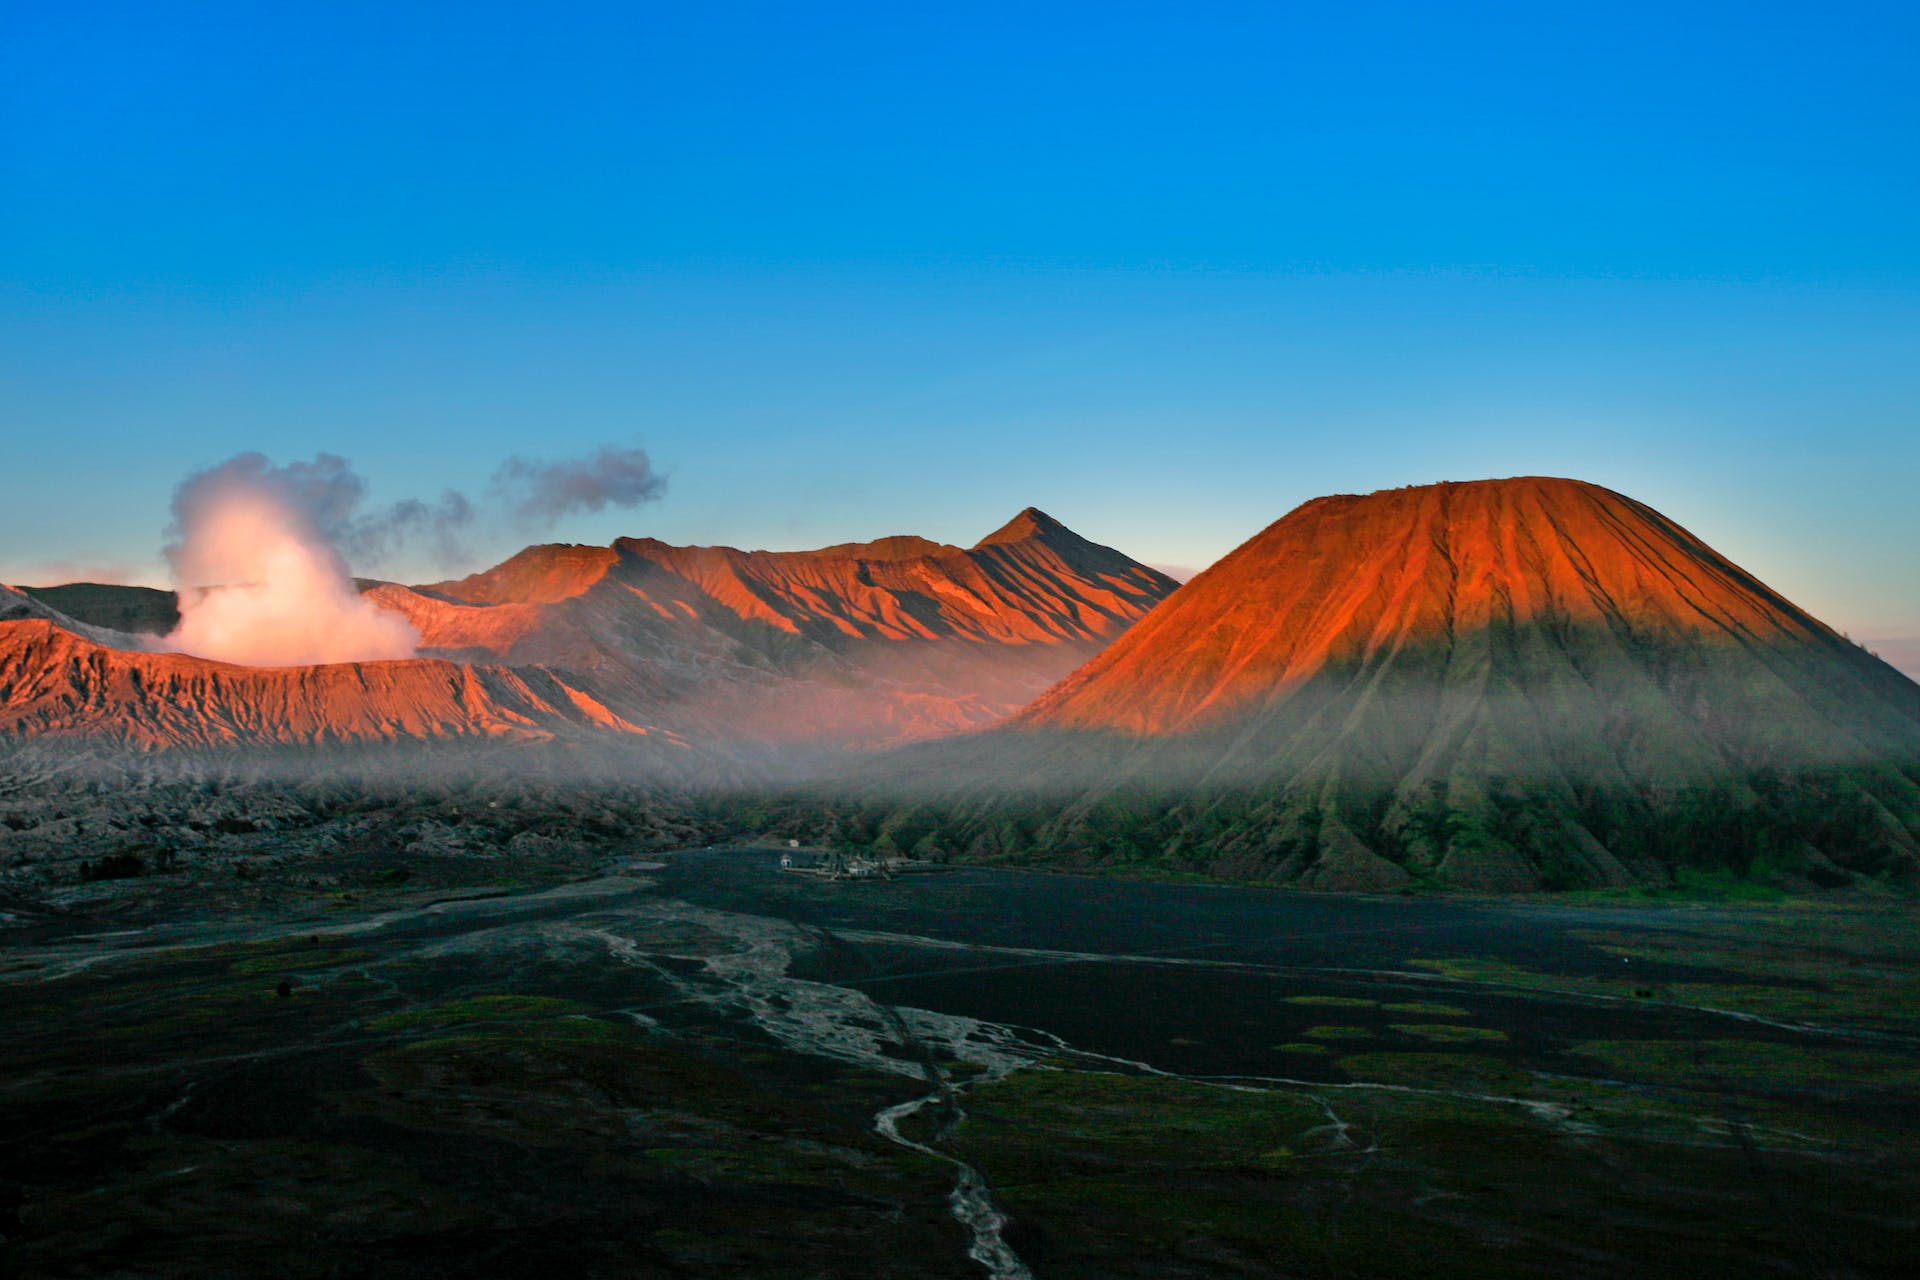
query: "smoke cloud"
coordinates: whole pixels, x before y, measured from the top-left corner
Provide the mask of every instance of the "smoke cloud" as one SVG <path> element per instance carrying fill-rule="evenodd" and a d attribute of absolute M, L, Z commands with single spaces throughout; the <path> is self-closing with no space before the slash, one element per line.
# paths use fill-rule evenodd
<path fill-rule="evenodd" d="M 430 557 L 445 569 L 471 558 L 464 534 L 477 515 L 473 503 L 460 492 L 449 490 L 434 504 L 418 499 L 405 499 L 379 512 L 359 517 L 344 531 L 340 544 L 348 556 L 363 562 L 382 562 L 405 548 L 425 546 Z"/>
<path fill-rule="evenodd" d="M 522 525 L 549 526 L 566 515 L 579 511 L 598 512 L 610 506 L 629 508 L 660 497 L 665 493 L 666 478 L 655 471 L 644 449 L 604 446 L 586 459 L 537 463 L 515 456 L 502 463 L 492 479 L 492 491 Z"/>
<path fill-rule="evenodd" d="M 278 666 L 412 657 L 420 636 L 407 619 L 378 607 L 358 594 L 338 546 L 354 537 L 365 484 L 342 459 L 329 454 L 277 468 L 259 453 L 247 453 L 187 478 L 174 494 L 172 540 L 165 550 L 179 595 L 180 623 L 162 642 L 163 648 L 217 660 L 255 666 Z"/>
<path fill-rule="evenodd" d="M 293 665 L 411 657 L 420 635 L 406 619 L 360 596 L 350 574 L 349 561 L 379 563 L 406 548 L 423 548 L 444 567 L 469 558 L 464 538 L 483 517 L 483 509 L 459 491 L 447 490 L 436 502 L 413 498 L 366 510 L 366 482 L 344 458 L 327 453 L 281 466 L 251 451 L 188 477 L 175 492 L 166 555 L 179 597 L 181 624 L 161 642 L 165 649 L 246 665 Z M 666 483 L 642 448 L 609 445 L 580 460 L 541 461 L 510 457 L 493 474 L 484 511 L 519 526 L 548 527 L 572 513 L 631 507 L 662 496 Z"/>

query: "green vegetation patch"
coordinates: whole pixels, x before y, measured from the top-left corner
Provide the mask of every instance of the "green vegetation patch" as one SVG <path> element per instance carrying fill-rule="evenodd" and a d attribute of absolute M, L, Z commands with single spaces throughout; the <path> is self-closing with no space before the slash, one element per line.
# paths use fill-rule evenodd
<path fill-rule="evenodd" d="M 376 953 L 368 949 L 324 944 L 297 947 L 237 962 L 229 967 L 229 972 L 237 976 L 244 976 L 318 970 L 365 962 L 374 958 Z"/>
<path fill-rule="evenodd" d="M 1319 1025 L 1307 1029 L 1300 1034 L 1306 1037 L 1317 1040 L 1362 1040 L 1375 1038 L 1375 1033 L 1368 1028 L 1348 1025 Z"/>
<path fill-rule="evenodd" d="M 1178 1081 L 1081 1071 L 1026 1070 L 968 1090 L 965 1104 L 970 1117 L 961 1128 L 977 1137 L 990 1132 L 998 1148 L 1018 1151 L 1038 1165 L 1050 1165 L 1064 1148 L 1123 1145 L 1138 1159 L 1177 1168 L 1244 1162 L 1294 1143 L 1295 1134 L 1325 1119 L 1311 1101 L 1283 1093 L 1230 1089 Z"/>
<path fill-rule="evenodd" d="M 1640 931 L 1582 930 L 1571 935 L 1623 959 L 1699 969 L 1702 975 L 1657 984 L 1659 993 L 1671 1001 L 1825 1023 L 1844 1018 L 1859 1025 L 1910 1027 L 1920 1020 L 1920 933 L 1911 921 L 1881 912 L 1784 910 L 1751 913 L 1746 919 L 1689 921 L 1687 927 Z"/>
<path fill-rule="evenodd" d="M 1391 1029 L 1402 1034 L 1439 1043 L 1503 1042 L 1508 1040 L 1507 1033 L 1496 1029 L 1458 1024 L 1392 1024 Z"/>
<path fill-rule="evenodd" d="M 744 1182 L 753 1184 L 831 1186 L 859 1179 L 885 1162 L 871 1153 L 814 1143 L 742 1144 L 727 1146 L 684 1146 L 647 1148 L 642 1153 L 648 1160 L 665 1169 L 702 1182 Z"/>
<path fill-rule="evenodd" d="M 418 1232 L 424 1222 L 449 1233 L 485 1229 L 490 1216 L 453 1193 L 438 1189 L 404 1164 L 351 1146 L 298 1141 L 151 1137 L 129 1143 L 127 1166 L 100 1185 L 38 1197 L 20 1213 L 29 1238 L 15 1243 L 16 1260 L 27 1274 L 98 1273 L 127 1274 L 126 1262 L 137 1257 L 141 1274 L 204 1274 L 209 1246 L 217 1248 L 221 1271 L 320 1278 L 339 1271 L 342 1259 L 316 1260 L 288 1247 L 289 1240 L 367 1238 Z"/>
<path fill-rule="evenodd" d="M 1574 890 L 1562 895 L 1566 900 L 1588 902 L 1658 903 L 1663 902 L 1761 904 L 1783 903 L 1792 899 L 1792 894 L 1785 888 L 1764 878 L 1765 868 L 1754 869 L 1760 874 L 1742 874 L 1730 868 L 1675 867 L 1673 883 L 1663 885 L 1640 885 Z"/>
<path fill-rule="evenodd" d="M 1531 1072 L 1495 1057 L 1436 1052 L 1376 1052 L 1342 1057 L 1337 1064 L 1355 1081 L 1515 1097 L 1548 1098 L 1555 1092 Z"/>
<path fill-rule="evenodd" d="M 341 1099 L 349 1108 L 416 1129 L 490 1137 L 528 1145 L 625 1152 L 636 1138 L 648 1147 L 747 1150 L 747 1142 L 833 1139 L 834 1147 L 883 1157 L 889 1173 L 923 1166 L 944 1178 L 945 1165 L 894 1146 L 871 1132 L 870 1082 L 849 1078 L 830 1095 L 854 1113 L 847 1117 L 806 1090 L 777 1087 L 752 1069 L 672 1045 L 627 1023 L 563 1014 L 480 1021 L 374 1054 L 363 1063 L 379 1087 Z M 718 1165 L 703 1166 L 712 1177 L 747 1177 L 746 1164 L 728 1174 Z"/>
<path fill-rule="evenodd" d="M 1554 1208 L 1567 1198 L 1655 1201 L 1669 1189 L 1618 1191 L 1618 1168 L 1591 1155 L 1588 1133 L 1538 1110 L 1441 1092 L 1353 1089 L 1226 1090 L 1184 1081 L 1031 1070 L 970 1090 L 954 1140 L 956 1153 L 982 1170 L 1016 1220 L 1045 1235 L 1051 1269 L 1064 1276 L 1269 1275 L 1280 1258 L 1291 1275 L 1521 1276 L 1571 1270 L 1619 1245 L 1602 1216 L 1582 1225 Z M 1546 1091 L 1529 1073 L 1490 1058 L 1431 1053 L 1366 1055 L 1342 1060 L 1354 1076 L 1505 1098 Z M 1748 1176 L 1736 1147 L 1727 1146 L 1721 1178 L 1744 1188 Z"/>
<path fill-rule="evenodd" d="M 530 1047 L 593 1043 L 624 1042 L 632 1037 L 632 1029 L 608 1021 L 581 1016 L 566 1016 L 551 1019 L 505 1020 L 490 1023 L 460 1024 L 457 1034 L 442 1035 L 416 1041 L 404 1047 L 407 1052 L 421 1053 L 468 1049 L 491 1051 L 505 1046 Z"/>
<path fill-rule="evenodd" d="M 1354 1008 L 1371 1008 L 1377 1005 L 1378 1001 L 1372 999 L 1326 995 L 1297 995 L 1284 998 L 1287 1004 L 1327 1007 Z"/>
<path fill-rule="evenodd" d="M 1494 984 L 1526 988 L 1615 995 L 1620 994 L 1620 984 L 1574 975 L 1547 974 L 1495 959 L 1450 957 L 1446 958 L 1420 958 L 1409 960 L 1408 964 L 1458 981 Z"/>
<path fill-rule="evenodd" d="M 474 996 L 397 1012 L 371 1020 L 368 1025 L 375 1030 L 428 1029 L 477 1022 L 522 1021 L 533 1019 L 552 1018 L 584 1012 L 585 1007 L 576 1001 L 552 997 L 507 994 Z"/>
<path fill-rule="evenodd" d="M 1454 1005 L 1430 1001 L 1386 1002 L 1380 1006 L 1385 1012 L 1433 1017 L 1471 1017 L 1471 1011 Z"/>
<path fill-rule="evenodd" d="M 1639 1040 L 1583 1042 L 1571 1051 L 1600 1061 L 1623 1075 L 1696 1087 L 1707 1083 L 1747 1088 L 1834 1091 L 1865 1087 L 1920 1089 L 1920 1062 L 1899 1055 L 1852 1048 L 1806 1046 L 1744 1039 L 1690 1041 Z"/>
<path fill-rule="evenodd" d="M 335 976 L 312 982 L 274 982 L 274 970 L 263 974 L 222 975 L 191 986 L 188 981 L 112 988 L 83 1016 L 95 1039 L 133 1048 L 146 1060 L 157 1060 L 169 1052 L 204 1052 L 208 1036 L 216 1033 L 232 1046 L 285 1042 L 286 1037 L 312 1032 L 334 1020 L 352 1016 L 385 991 L 382 985 L 356 975 Z"/>

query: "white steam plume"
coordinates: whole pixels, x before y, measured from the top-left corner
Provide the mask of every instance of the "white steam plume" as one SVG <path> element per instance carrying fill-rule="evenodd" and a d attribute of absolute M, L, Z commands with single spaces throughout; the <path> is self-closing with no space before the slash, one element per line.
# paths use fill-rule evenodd
<path fill-rule="evenodd" d="M 161 643 L 164 648 L 232 663 L 267 666 L 404 658 L 414 655 L 420 635 L 408 621 L 359 595 L 336 545 L 351 534 L 363 484 L 342 459 L 322 453 L 314 461 L 276 468 L 258 453 L 247 453 L 187 478 L 173 495 L 174 540 L 165 550 L 178 591 L 181 622 Z"/>
<path fill-rule="evenodd" d="M 453 489 L 434 502 L 411 499 L 363 512 L 366 483 L 343 458 L 328 453 L 280 467 L 251 451 L 188 477 L 175 492 L 168 558 L 179 597 L 181 623 L 163 642 L 163 648 L 245 665 L 292 665 L 412 657 L 420 635 L 409 622 L 358 595 L 345 558 L 379 561 L 406 545 L 426 544 L 443 564 L 465 556 L 461 538 L 487 512 L 521 526 L 548 527 L 574 512 L 634 507 L 663 496 L 666 481 L 641 448 L 604 445 L 584 458 L 541 462 L 509 457 L 492 476 L 485 509 Z"/>

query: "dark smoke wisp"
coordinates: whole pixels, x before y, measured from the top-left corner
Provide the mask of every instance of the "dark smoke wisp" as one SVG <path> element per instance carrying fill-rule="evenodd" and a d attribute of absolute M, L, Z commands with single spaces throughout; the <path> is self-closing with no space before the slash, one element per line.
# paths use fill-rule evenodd
<path fill-rule="evenodd" d="M 545 527 L 574 512 L 598 512 L 609 506 L 627 509 L 664 496 L 667 479 L 654 469 L 645 449 L 603 446 L 588 458 L 539 463 L 515 455 L 502 463 L 492 478 L 491 491 L 520 523 Z"/>
<path fill-rule="evenodd" d="M 348 561 L 379 563 L 409 548 L 422 548 L 445 567 L 470 558 L 464 537 L 492 514 L 523 528 L 546 527 L 575 512 L 631 507 L 663 496 L 666 484 L 642 448 L 605 446 L 583 459 L 547 461 L 510 457 L 494 472 L 485 508 L 454 489 L 434 501 L 412 498 L 366 511 L 367 483 L 342 456 L 326 453 L 278 467 L 259 452 L 247 452 L 187 477 L 175 491 L 165 552 L 179 597 L 182 620 L 161 647 L 204 657 L 247 665 L 296 665 L 411 657 L 418 646 L 419 634 L 406 619 L 363 598 L 355 587 Z"/>

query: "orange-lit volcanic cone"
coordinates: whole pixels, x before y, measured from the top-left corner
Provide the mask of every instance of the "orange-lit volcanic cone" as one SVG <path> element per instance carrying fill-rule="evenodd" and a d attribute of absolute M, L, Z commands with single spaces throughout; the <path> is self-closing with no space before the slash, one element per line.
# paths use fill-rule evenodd
<path fill-rule="evenodd" d="M 1675 865 L 1700 862 L 1835 882 L 1854 872 L 1911 879 L 1920 860 L 1920 687 L 1795 607 L 1658 512 L 1593 484 L 1528 477 L 1323 498 L 1303 505 L 1220 561 L 984 742 L 909 755 L 900 782 L 966 796 L 956 842 L 990 851 L 1036 850 L 1072 861 L 1154 860 L 1313 885 L 1391 887 L 1419 880 L 1509 888 L 1663 880 Z M 1027 798 L 1002 804 L 985 798 L 1016 780 Z"/>

